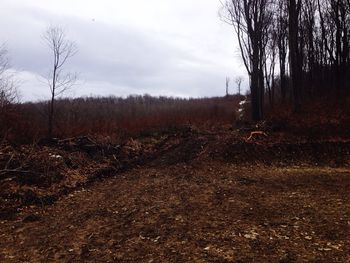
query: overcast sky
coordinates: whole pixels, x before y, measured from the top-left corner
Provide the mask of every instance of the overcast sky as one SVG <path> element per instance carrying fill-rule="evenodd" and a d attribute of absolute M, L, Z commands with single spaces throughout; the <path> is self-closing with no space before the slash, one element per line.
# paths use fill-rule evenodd
<path fill-rule="evenodd" d="M 67 70 L 79 72 L 79 84 L 66 95 L 71 96 L 107 95 L 124 96 L 131 94 L 143 94 L 191 97 L 218 96 L 224 95 L 226 75 L 234 79 L 240 75 L 247 77 L 238 52 L 233 29 L 219 20 L 218 13 L 221 3 L 217 0 L 46 0 L 2 0 L 0 12 L 0 43 L 5 42 L 11 58 L 11 63 L 21 81 L 20 90 L 22 101 L 48 99 L 49 90 L 39 77 L 48 74 L 51 60 L 50 52 L 41 37 L 48 25 L 58 25 L 64 27 L 70 40 L 77 44 L 79 52 L 67 63 Z M 231 81 L 230 88 L 231 92 L 236 91 L 234 81 Z"/>

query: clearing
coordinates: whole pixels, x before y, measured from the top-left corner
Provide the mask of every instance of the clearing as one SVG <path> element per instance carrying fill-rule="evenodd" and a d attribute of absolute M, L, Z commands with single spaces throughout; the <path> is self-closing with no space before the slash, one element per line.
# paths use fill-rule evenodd
<path fill-rule="evenodd" d="M 5 212 L 0 219 L 0 262 L 350 262 L 350 190 L 349 141 L 305 142 L 300 141 L 271 143 L 268 138 L 264 141 L 248 143 L 238 139 L 232 132 L 203 134 L 192 131 L 174 135 L 161 136 L 153 141 L 152 147 L 149 139 L 130 142 L 121 147 L 129 149 L 129 159 L 137 153 L 137 161 L 127 163 L 128 169 L 119 163 L 114 175 L 110 169 L 103 179 L 96 178 L 77 184 L 65 191 L 56 192 L 55 199 L 49 204 L 45 202 L 19 202 L 16 207 L 9 207 L 3 199 L 2 208 Z M 19 188 L 28 188 L 28 183 L 18 184 L 17 180 L 7 176 L 1 184 L 9 187 L 9 181 L 16 181 L 10 188 L 19 195 Z M 31 182 L 31 192 L 40 195 L 48 186 L 36 186 Z M 60 156 L 65 159 L 64 149 L 72 155 L 72 148 L 51 146 L 50 151 L 60 148 Z M 119 155 L 115 152 L 113 160 L 127 155 L 119 149 Z M 55 182 L 51 182 L 50 194 L 52 195 Z"/>

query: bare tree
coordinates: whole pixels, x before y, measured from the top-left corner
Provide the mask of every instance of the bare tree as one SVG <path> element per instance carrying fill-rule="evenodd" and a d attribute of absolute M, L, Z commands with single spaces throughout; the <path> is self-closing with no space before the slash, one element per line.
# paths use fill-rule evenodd
<path fill-rule="evenodd" d="M 226 96 L 230 95 L 229 94 L 229 86 L 230 78 L 228 77 L 226 77 Z"/>
<path fill-rule="evenodd" d="M 222 9 L 220 13 L 222 20 L 233 26 L 237 36 L 242 58 L 250 79 L 251 102 L 252 106 L 252 119 L 257 122 L 263 118 L 263 108 L 264 86 L 263 68 L 265 61 L 263 61 L 264 53 L 263 55 L 267 42 L 267 38 L 266 33 L 271 21 L 272 13 L 270 9 L 271 4 L 271 0 L 227 0 L 222 3 Z"/>
<path fill-rule="evenodd" d="M 277 33 L 277 42 L 278 52 L 279 64 L 280 86 L 281 99 L 284 103 L 286 101 L 287 91 L 286 65 L 287 56 L 288 48 L 288 19 L 287 4 L 285 0 L 278 0 L 276 7 L 275 25 Z"/>
<path fill-rule="evenodd" d="M 290 65 L 291 81 L 293 92 L 294 111 L 299 112 L 301 108 L 301 93 L 302 87 L 301 89 L 302 81 L 301 82 L 302 75 L 302 63 L 301 59 L 300 38 L 299 39 L 300 27 L 299 18 L 301 10 L 302 4 L 302 0 L 288 0 L 289 24 L 289 35 Z"/>
<path fill-rule="evenodd" d="M 13 114 L 15 107 L 15 103 L 18 102 L 17 83 L 14 72 L 11 68 L 7 51 L 5 45 L 0 45 L 0 137 L 6 138 L 8 133 L 11 129 L 14 121 L 13 118 Z"/>
<path fill-rule="evenodd" d="M 270 30 L 267 32 L 268 36 L 268 40 L 267 45 L 265 49 L 264 55 L 265 55 L 264 59 L 265 63 L 264 72 L 267 92 L 269 100 L 270 105 L 272 108 L 274 103 L 275 85 L 275 71 L 276 63 L 278 35 L 278 29 L 275 22 L 276 20 L 276 16 L 274 16 L 274 23 L 270 26 Z"/>
<path fill-rule="evenodd" d="M 14 76 L 14 74 L 10 72 L 10 66 L 7 49 L 6 50 L 5 45 L 1 45 L 0 48 L 0 108 L 3 109 L 8 105 L 16 101 L 18 98 L 17 90 L 15 81 Z"/>
<path fill-rule="evenodd" d="M 56 26 L 50 26 L 43 35 L 43 38 L 47 45 L 50 49 L 53 57 L 51 70 L 46 79 L 47 79 L 51 97 L 49 104 L 48 125 L 48 133 L 49 137 L 52 137 L 53 130 L 54 116 L 55 108 L 54 107 L 56 98 L 64 93 L 69 89 L 76 83 L 77 77 L 76 73 L 64 72 L 64 68 L 69 59 L 76 54 L 77 50 L 75 43 L 67 39 L 67 35 L 63 28 Z"/>
<path fill-rule="evenodd" d="M 243 80 L 243 78 L 244 77 L 240 76 L 236 78 L 235 81 L 235 82 L 237 86 L 237 90 L 239 95 L 241 95 L 241 84 Z"/>

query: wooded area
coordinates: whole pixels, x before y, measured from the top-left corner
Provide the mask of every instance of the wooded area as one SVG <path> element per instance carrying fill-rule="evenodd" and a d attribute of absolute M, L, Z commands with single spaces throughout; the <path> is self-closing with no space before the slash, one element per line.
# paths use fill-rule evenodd
<path fill-rule="evenodd" d="M 283 102 L 291 101 L 295 112 L 300 112 L 305 102 L 319 97 L 331 95 L 341 100 L 344 94 L 349 94 L 349 75 L 350 6 L 350 2 L 346 0 L 231 0 L 224 2 L 220 13 L 223 20 L 233 26 L 237 35 L 242 58 L 250 79 L 250 86 L 252 105 L 252 119 L 261 120 L 264 116 L 264 102 L 265 97 L 272 108 L 278 99 Z"/>

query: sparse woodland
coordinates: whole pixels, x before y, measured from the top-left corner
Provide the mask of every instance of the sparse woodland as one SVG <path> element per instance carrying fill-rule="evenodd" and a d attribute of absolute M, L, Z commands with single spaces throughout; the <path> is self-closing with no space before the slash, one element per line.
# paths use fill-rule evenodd
<path fill-rule="evenodd" d="M 10 72 L 10 57 L 3 45 L 0 49 L 0 262 L 251 262 L 349 262 L 350 246 L 350 0 L 221 0 L 220 19 L 233 27 L 232 33 L 237 37 L 240 54 L 249 77 L 249 91 L 243 96 L 243 77 L 227 78 L 216 88 L 227 96 L 207 98 L 179 98 L 144 95 L 68 98 L 64 92 L 73 87 L 79 75 L 67 71 L 65 66 L 78 49 L 59 27 L 50 27 L 43 36 L 53 57 L 46 77 L 50 101 L 20 102 L 17 93 L 16 75 Z M 230 88 L 233 84 L 237 90 L 235 95 Z"/>
<path fill-rule="evenodd" d="M 232 33 L 237 35 L 240 52 L 249 77 L 250 97 L 251 106 L 245 115 L 246 120 L 260 121 L 264 119 L 289 118 L 296 119 L 296 114 L 300 114 L 298 118 L 327 116 L 332 113 L 336 114 L 349 107 L 350 73 L 350 54 L 349 50 L 350 34 L 350 3 L 345 0 L 248 0 L 231 1 L 223 2 L 219 13 L 222 20 L 233 26 Z M 51 27 L 45 33 L 43 37 L 53 54 L 53 66 L 47 78 L 51 94 L 51 101 L 23 104 L 19 103 L 16 94 L 15 76 L 10 76 L 5 72 L 9 67 L 9 55 L 6 51 L 5 47 L 1 47 L 0 57 L 1 105 L 1 137 L 12 140 L 31 141 L 45 137 L 66 137 L 84 134 L 95 134 L 118 136 L 133 131 L 159 127 L 205 123 L 216 121 L 234 124 L 239 96 L 227 100 L 218 98 L 210 99 L 190 99 L 152 98 L 148 96 L 130 97 L 126 99 L 104 98 L 59 99 L 68 88 L 73 88 L 77 74 L 64 71 L 64 66 L 79 49 L 70 41 L 60 27 Z M 317 105 L 326 101 L 326 106 L 318 110 Z M 228 93 L 229 78 L 226 82 L 226 93 Z M 242 81 L 241 77 L 236 83 L 239 87 Z M 24 129 L 29 132 L 21 134 Z M 221 86 L 216 88 L 222 90 Z"/>

